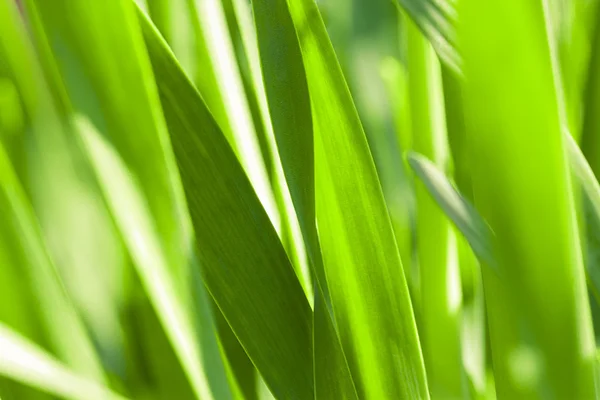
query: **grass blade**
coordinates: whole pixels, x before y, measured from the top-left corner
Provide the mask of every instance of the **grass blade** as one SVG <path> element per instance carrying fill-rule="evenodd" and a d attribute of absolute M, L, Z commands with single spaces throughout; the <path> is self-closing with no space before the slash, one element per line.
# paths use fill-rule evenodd
<path fill-rule="evenodd" d="M 37 346 L 19 335 L 0 322 L 0 374 L 7 377 L 39 389 L 51 394 L 67 399 L 76 400 L 84 398 L 101 400 L 125 400 L 125 398 L 94 382 L 77 374 Z"/>
<path fill-rule="evenodd" d="M 464 61 L 465 95 L 470 160 L 472 164 L 475 205 L 495 233 L 494 243 L 500 277 L 483 268 L 497 396 L 513 398 L 536 396 L 592 398 L 594 394 L 594 344 L 579 236 L 562 130 L 564 110 L 559 108 L 559 96 L 555 80 L 543 2 L 464 0 L 461 4 L 461 25 L 460 38 Z M 511 20 L 512 30 L 504 29 L 507 18 Z"/>
<path fill-rule="evenodd" d="M 183 73 L 173 56 L 149 23 L 141 19 L 144 36 L 152 64 L 181 175 L 197 237 L 196 243 L 206 285 L 235 334 L 276 398 L 306 399 L 314 397 L 311 343 L 312 320 L 310 308 L 300 284 L 272 225 L 260 204 L 233 152 L 200 97 Z"/>
<path fill-rule="evenodd" d="M 130 253 L 135 260 L 137 271 L 161 323 L 197 397 L 208 398 L 229 398 L 230 394 L 225 382 L 225 373 L 219 357 L 209 357 L 217 349 L 214 335 L 207 345 L 201 334 L 213 330 L 210 316 L 196 327 L 203 306 L 203 286 L 190 284 L 191 243 L 191 227 L 159 103 L 133 2 L 112 1 L 95 4 L 56 2 L 50 6 L 47 2 L 34 1 L 31 5 L 39 14 L 41 24 L 51 42 L 60 72 L 75 110 L 87 116 L 76 120 L 80 136 L 99 148 L 87 149 L 108 204 Z M 115 181 L 98 169 L 105 167 L 115 173 Z M 114 189 L 122 190 L 132 198 L 125 197 Z M 100 137 L 94 126 L 107 135 Z M 203 365 L 209 360 L 217 360 L 208 366 Z M 112 29 L 103 29 L 109 22 Z"/>
<path fill-rule="evenodd" d="M 439 209 L 418 180 L 415 185 L 416 213 L 417 214 L 415 236 L 421 288 L 420 314 L 422 323 L 419 327 L 431 396 L 445 398 L 455 398 L 463 396 L 460 339 L 460 312 L 462 300 L 456 240 L 455 234 L 445 215 Z M 406 31 L 407 43 L 407 64 L 409 79 L 409 96 L 413 143 L 412 148 L 422 153 L 443 170 L 447 169 L 450 161 L 443 99 L 441 69 L 431 45 L 411 21 L 407 21 Z"/>
<path fill-rule="evenodd" d="M 457 191 L 438 168 L 433 163 L 423 156 L 412 151 L 407 157 L 410 165 L 417 176 L 423 183 L 433 198 L 468 241 L 471 247 L 480 260 L 489 266 L 495 265 L 493 254 L 492 239 L 493 235 L 490 229 L 474 207 Z"/>
<path fill-rule="evenodd" d="M 148 293 L 152 293 L 152 302 L 171 341 L 173 343 L 198 398 L 207 399 L 217 395 L 208 381 L 201 358 L 200 350 L 194 340 L 195 333 L 186 314 L 184 306 L 179 298 L 168 274 L 168 263 L 164 254 L 160 252 L 160 245 L 158 236 L 155 232 L 148 208 L 140 194 L 142 191 L 131 177 L 126 166 L 116 152 L 84 117 L 77 117 L 74 122 L 91 160 L 110 207 L 113 211 L 118 226 L 123 233 L 124 239 L 134 261 L 138 267 L 142 282 Z M 219 396 L 229 396 L 228 388 Z"/>
<path fill-rule="evenodd" d="M 456 25 L 458 17 L 456 6 L 457 0 L 396 0 L 400 5 L 409 15 L 432 45 L 443 63 L 455 72 L 460 74 L 462 62 L 457 43 Z"/>
<path fill-rule="evenodd" d="M 341 393 L 349 399 L 356 398 L 356 393 L 335 326 L 317 233 L 315 209 L 315 193 L 313 129 L 310 100 L 302 56 L 292 19 L 286 1 L 269 2 L 254 0 L 253 7 L 268 103 L 278 148 L 292 199 L 298 217 L 311 265 L 316 278 L 313 336 L 316 398 L 329 398 L 335 393 Z"/>
<path fill-rule="evenodd" d="M 336 320 L 342 343 L 357 390 L 359 398 L 413 397 L 428 398 L 422 358 L 409 296 L 395 240 L 374 165 L 363 130 L 318 9 L 313 0 L 296 0 L 288 2 L 300 42 L 312 104 L 315 133 L 315 160 L 317 219 L 327 279 Z"/>
<path fill-rule="evenodd" d="M 600 185 L 597 180 L 591 167 L 587 161 L 581 150 L 571 135 L 565 133 L 565 143 L 572 171 L 577 181 L 583 190 L 585 202 L 584 207 L 589 206 L 591 210 L 590 215 L 591 220 L 585 222 L 590 225 L 586 227 L 591 234 L 595 233 L 594 229 L 598 226 L 598 221 L 600 221 Z M 599 300 L 600 292 L 600 272 L 594 258 L 586 260 L 586 264 L 589 281 L 591 284 L 593 293 Z M 593 239 L 588 244 L 588 257 L 593 256 L 593 249 L 591 246 L 594 244 Z"/>

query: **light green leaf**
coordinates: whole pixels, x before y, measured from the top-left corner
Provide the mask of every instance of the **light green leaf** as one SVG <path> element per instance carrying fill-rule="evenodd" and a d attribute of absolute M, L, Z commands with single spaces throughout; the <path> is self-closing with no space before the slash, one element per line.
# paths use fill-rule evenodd
<path fill-rule="evenodd" d="M 557 67 L 549 36 L 547 4 L 543 1 L 497 0 L 482 2 L 478 0 L 461 0 L 461 19 L 459 35 L 463 59 L 465 111 L 475 205 L 494 233 L 494 253 L 501 276 L 494 275 L 490 269 L 482 268 L 496 387 L 499 397 L 514 398 L 536 396 L 594 398 L 594 342 L 580 241 L 562 129 L 566 122 L 556 78 Z M 511 29 L 506 29 L 506 21 L 511 21 Z"/>
<path fill-rule="evenodd" d="M 455 398 L 464 396 L 460 342 L 460 313 L 462 298 L 456 236 L 447 218 L 427 193 L 421 182 L 417 181 L 414 188 L 416 207 L 415 237 L 420 285 L 419 331 L 427 373 L 429 390 L 432 398 Z M 409 107 L 412 132 L 412 148 L 428 157 L 442 170 L 447 170 L 450 162 L 440 64 L 430 43 L 410 20 L 406 24 L 408 88 Z"/>
<path fill-rule="evenodd" d="M 300 42 L 311 100 L 315 130 L 315 165 L 317 221 L 327 280 L 339 334 L 357 390 L 359 398 L 428 398 L 424 367 L 408 291 L 390 222 L 375 168 L 362 127 L 318 9 L 313 0 L 294 0 L 289 2 L 290 9 Z"/>
<path fill-rule="evenodd" d="M 259 47 L 268 103 L 274 131 L 285 174 L 313 270 L 316 277 L 313 343 L 314 347 L 315 388 L 317 398 L 330 398 L 336 393 L 343 394 L 344 398 L 356 398 L 356 393 L 342 348 L 335 327 L 317 234 L 315 206 L 314 152 L 311 107 L 302 56 L 295 29 L 286 0 L 271 2 L 260 0 L 253 0 L 253 6 Z"/>
<path fill-rule="evenodd" d="M 312 321 L 310 307 L 299 282 L 273 227 L 229 145 L 200 97 L 152 26 L 141 17 L 144 36 L 150 57 L 177 161 L 196 233 L 196 244 L 206 286 L 235 334 L 276 398 L 305 399 L 314 397 L 311 343 Z"/>
<path fill-rule="evenodd" d="M 0 322 L 0 375 L 7 377 L 39 389 L 46 392 L 66 399 L 77 400 L 83 399 L 98 400 L 125 400 L 125 398 L 113 392 L 109 389 L 76 373 L 37 346 L 13 331 Z"/>

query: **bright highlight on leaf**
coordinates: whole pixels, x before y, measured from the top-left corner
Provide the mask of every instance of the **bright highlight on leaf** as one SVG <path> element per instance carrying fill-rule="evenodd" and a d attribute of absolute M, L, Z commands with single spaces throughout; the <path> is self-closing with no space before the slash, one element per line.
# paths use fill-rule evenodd
<path fill-rule="evenodd" d="M 57 396 L 74 400 L 82 398 L 116 400 L 124 400 L 125 398 L 98 384 L 84 377 L 79 376 L 43 350 L 17 334 L 2 324 L 0 324 L 0 375 L 16 380 L 25 384 L 30 385 Z"/>

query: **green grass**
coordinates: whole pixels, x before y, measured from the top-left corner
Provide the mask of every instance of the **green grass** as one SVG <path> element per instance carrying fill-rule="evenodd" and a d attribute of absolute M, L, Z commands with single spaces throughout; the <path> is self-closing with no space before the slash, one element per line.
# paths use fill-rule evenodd
<path fill-rule="evenodd" d="M 599 114 L 600 5 L 597 0 L 364 0 L 349 2 L 333 0 L 0 0 L 0 397 L 4 399 L 198 399 L 207 400 L 320 399 L 600 399 L 597 358 L 600 288 L 600 201 Z"/>

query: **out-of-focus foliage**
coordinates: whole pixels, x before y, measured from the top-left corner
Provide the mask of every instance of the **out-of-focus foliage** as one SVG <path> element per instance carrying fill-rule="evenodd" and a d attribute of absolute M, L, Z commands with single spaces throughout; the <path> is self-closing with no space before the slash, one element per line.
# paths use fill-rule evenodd
<path fill-rule="evenodd" d="M 0 397 L 4 399 L 323 399 L 593 399 L 598 397 L 595 331 L 600 327 L 600 151 L 600 8 L 596 0 L 0 0 Z"/>

